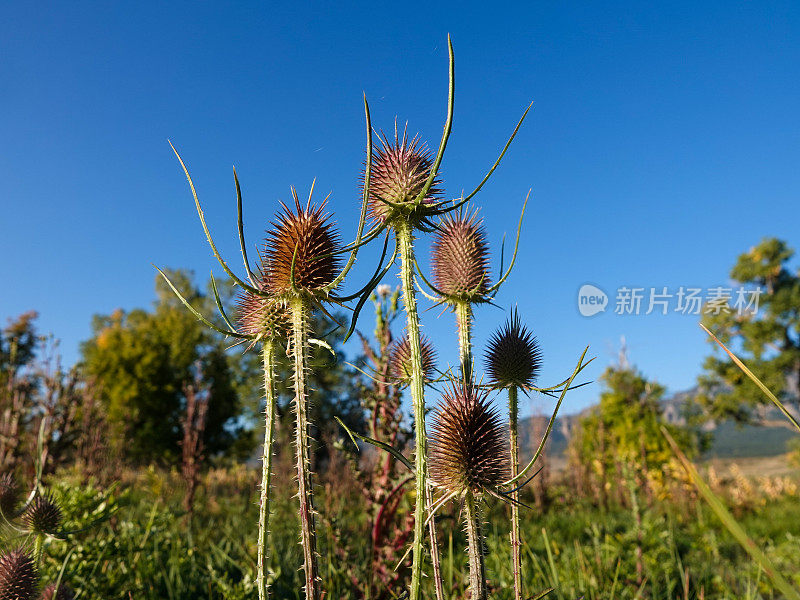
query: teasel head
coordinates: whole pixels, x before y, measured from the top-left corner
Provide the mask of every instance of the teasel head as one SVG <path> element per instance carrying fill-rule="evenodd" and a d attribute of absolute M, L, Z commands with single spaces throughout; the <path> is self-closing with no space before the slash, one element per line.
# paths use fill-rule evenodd
<path fill-rule="evenodd" d="M 8 550 L 0 556 L 0 600 L 32 600 L 37 597 L 39 580 L 36 565 L 31 555 L 23 549 Z"/>
<path fill-rule="evenodd" d="M 373 221 L 381 224 L 396 218 L 410 218 L 417 221 L 425 217 L 426 209 L 441 200 L 440 180 L 436 177 L 424 197 L 419 197 L 424 191 L 433 167 L 433 161 L 425 143 L 416 136 L 409 140 L 406 130 L 400 138 L 395 125 L 394 141 L 390 142 L 384 133 L 380 139 L 380 147 L 374 148 L 370 172 L 368 204 L 369 214 Z"/>
<path fill-rule="evenodd" d="M 301 205 L 295 189 L 293 188 L 294 209 L 281 202 L 283 210 L 272 224 L 272 228 L 268 233 L 262 257 L 262 270 L 266 275 L 267 291 L 278 299 L 286 299 L 300 295 L 316 297 L 336 279 L 340 269 L 341 242 L 337 231 L 330 220 L 330 214 L 325 212 L 325 201 L 319 205 L 312 205 L 310 196 L 305 208 Z"/>
<path fill-rule="evenodd" d="M 411 346 L 408 336 L 404 335 L 401 339 L 393 341 L 389 349 L 389 376 L 402 385 L 409 385 L 411 378 L 412 367 L 411 354 Z M 434 346 L 426 336 L 421 335 L 420 341 L 423 375 L 425 381 L 432 381 L 435 375 L 436 353 Z"/>
<path fill-rule="evenodd" d="M 494 387 L 499 388 L 517 387 L 525 389 L 532 386 L 540 371 L 542 359 L 541 353 L 537 340 L 532 334 L 521 322 L 517 310 L 513 309 L 509 318 L 501 329 L 494 333 L 488 343 L 486 354 L 486 368 L 490 384 Z"/>
<path fill-rule="evenodd" d="M 64 584 L 57 585 L 55 584 L 50 584 L 43 589 L 41 596 L 41 600 L 74 600 L 75 596 L 70 587 Z"/>
<path fill-rule="evenodd" d="M 60 531 L 62 520 L 62 512 L 58 505 L 50 494 L 39 494 L 33 500 L 23 514 L 22 519 L 26 527 L 32 532 L 38 534 L 54 535 Z"/>
<path fill-rule="evenodd" d="M 508 478 L 510 470 L 510 460 L 503 426 L 498 413 L 490 406 L 487 393 L 471 383 L 462 381 L 451 385 L 444 391 L 441 402 L 434 413 L 429 444 L 429 467 L 432 482 L 447 493 L 458 497 L 470 492 L 478 495 L 485 492 L 493 495 Z"/>
<path fill-rule="evenodd" d="M 250 346 L 262 340 L 273 340 L 283 338 L 287 334 L 289 321 L 286 307 L 278 300 L 265 295 L 258 295 L 244 288 L 238 293 L 236 312 L 236 330 L 252 339 Z M 265 275 L 261 274 L 254 282 L 262 290 L 268 289 L 265 279 Z"/>
<path fill-rule="evenodd" d="M 477 211 L 459 210 L 445 215 L 438 227 L 433 241 L 431 261 L 434 287 L 449 301 L 464 301 L 472 303 L 483 301 L 490 287 L 489 248 L 482 220 L 477 218 Z"/>
<path fill-rule="evenodd" d="M 19 487 L 12 473 L 5 473 L 0 478 L 0 516 L 9 519 L 15 514 L 19 500 Z"/>

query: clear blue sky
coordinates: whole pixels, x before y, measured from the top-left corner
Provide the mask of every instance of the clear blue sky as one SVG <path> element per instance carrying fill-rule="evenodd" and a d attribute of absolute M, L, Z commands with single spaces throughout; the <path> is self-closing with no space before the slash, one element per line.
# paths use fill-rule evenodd
<path fill-rule="evenodd" d="M 452 33 L 457 59 L 457 100 L 453 134 L 442 172 L 449 195 L 478 183 L 529 101 L 536 104 L 506 160 L 478 199 L 496 247 L 504 231 L 512 234 L 526 190 L 533 188 L 517 269 L 497 300 L 505 307 L 514 302 L 540 338 L 545 357 L 544 384 L 568 375 L 585 344 L 599 358 L 588 377 L 596 377 L 613 358 L 621 335 L 627 336 L 632 362 L 674 391 L 691 386 L 709 349 L 694 316 L 619 316 L 610 311 L 588 319 L 577 313 L 576 293 L 582 283 L 593 282 L 612 294 L 618 286 L 710 286 L 724 284 L 735 257 L 765 236 L 778 236 L 799 248 L 800 134 L 800 6 L 797 2 L 575 3 L 408 3 L 360 7 L 347 3 L 276 7 L 263 3 L 11 3 L 0 8 L 0 250 L 2 257 L 0 320 L 34 308 L 41 313 L 40 326 L 62 338 L 65 359 L 74 361 L 93 314 L 150 304 L 155 264 L 193 269 L 204 278 L 213 265 L 183 176 L 165 140 L 173 139 L 192 171 L 219 247 L 237 265 L 232 165 L 236 164 L 244 190 L 247 234 L 254 244 L 291 184 L 305 191 L 315 176 L 319 192 L 329 192 L 346 238 L 353 232 L 363 151 L 362 90 L 371 101 L 375 127 L 390 129 L 395 115 L 436 146 L 446 102 L 446 33 Z M 439 342 L 444 360 L 456 359 L 453 318 L 431 310 L 424 315 L 425 330 Z M 488 306 L 479 310 L 475 336 L 480 347 L 505 314 Z M 596 386 L 571 395 L 565 408 L 572 412 L 596 399 Z M 371 261 L 365 256 L 349 285 L 363 278 Z"/>

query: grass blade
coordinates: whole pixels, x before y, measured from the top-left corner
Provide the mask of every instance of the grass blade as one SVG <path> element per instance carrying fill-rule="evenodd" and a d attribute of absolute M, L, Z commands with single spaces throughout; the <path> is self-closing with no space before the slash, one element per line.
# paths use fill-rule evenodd
<path fill-rule="evenodd" d="M 770 579 L 777 590 L 786 598 L 790 600 L 800 600 L 800 592 L 791 586 L 788 582 L 775 568 L 772 562 L 752 540 L 701 477 L 694 466 L 680 449 L 666 429 L 662 425 L 661 430 L 667 441 L 697 489 L 723 524 L 743 548 L 756 562 Z"/>

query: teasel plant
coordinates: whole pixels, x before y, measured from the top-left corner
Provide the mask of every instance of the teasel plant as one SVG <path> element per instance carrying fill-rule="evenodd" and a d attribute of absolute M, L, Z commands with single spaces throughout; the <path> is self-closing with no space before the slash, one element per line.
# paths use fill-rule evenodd
<path fill-rule="evenodd" d="M 0 600 L 33 600 L 39 596 L 39 575 L 37 565 L 31 553 L 23 548 L 15 548 L 6 551 L 0 555 Z"/>
<path fill-rule="evenodd" d="M 506 389 L 508 396 L 510 469 L 511 478 L 518 476 L 519 471 L 518 413 L 518 390 L 529 393 L 541 369 L 542 355 L 538 342 L 531 332 L 521 323 L 516 307 L 502 328 L 493 334 L 486 349 L 486 368 L 489 385 L 495 389 Z M 511 550 L 515 600 L 522 600 L 523 596 L 521 576 L 521 545 L 519 490 L 511 491 Z"/>
<path fill-rule="evenodd" d="M 42 475 L 47 455 L 44 438 L 49 430 L 46 416 L 40 421 L 33 463 L 34 481 L 27 496 L 23 499 L 23 489 L 10 471 L 0 475 L 0 538 L 6 547 L 5 551 L 0 552 L 0 600 L 32 600 L 36 598 L 67 600 L 74 598 L 72 590 L 62 582 L 72 550 L 67 553 L 56 582 L 40 590 L 39 572 L 45 553 L 45 541 L 50 540 L 59 540 L 69 543 L 72 537 L 90 529 L 113 516 L 115 510 L 99 510 L 107 498 L 102 498 L 93 511 L 102 513 L 99 517 L 78 527 L 66 527 L 64 515 L 57 499 L 44 485 Z"/>
<path fill-rule="evenodd" d="M 431 258 L 432 282 L 425 278 L 420 268 L 417 275 L 436 295 L 430 295 L 419 285 L 420 292 L 438 305 L 443 304 L 455 313 L 458 333 L 461 376 L 465 381 L 473 378 L 473 358 L 472 327 L 474 319 L 474 305 L 492 303 L 500 288 L 510 275 L 516 261 L 523 219 L 530 192 L 524 202 L 518 226 L 514 251 L 508 269 L 503 273 L 503 248 L 501 247 L 500 279 L 492 286 L 489 263 L 490 251 L 483 222 L 478 216 L 478 210 L 465 205 L 445 215 L 437 227 L 432 245 Z"/>
<path fill-rule="evenodd" d="M 241 343 L 261 343 L 263 352 L 266 396 L 264 453 L 262 463 L 262 480 L 259 512 L 257 581 L 260 600 L 267 599 L 266 562 L 272 451 L 276 410 L 274 386 L 274 351 L 279 335 L 271 319 L 275 314 L 286 320 L 288 332 L 287 350 L 293 356 L 296 424 L 295 437 L 299 504 L 306 598 L 317 600 L 321 593 L 316 547 L 315 518 L 309 444 L 308 400 L 309 344 L 315 344 L 333 350 L 323 339 L 315 338 L 309 330 L 311 310 L 318 309 L 328 314 L 324 305 L 328 303 L 343 304 L 356 298 L 361 298 L 354 314 L 350 332 L 354 329 L 357 315 L 365 300 L 388 270 L 383 264 L 387 254 L 389 236 L 385 239 L 377 270 L 362 288 L 350 295 L 340 295 L 335 292 L 355 263 L 359 249 L 377 235 L 364 236 L 369 194 L 365 188 L 355 240 L 344 247 L 325 207 L 327 199 L 318 205 L 311 203 L 314 187 L 313 183 L 306 204 L 302 206 L 295 188 L 290 189 L 295 206 L 284 205 L 272 225 L 260 256 L 260 266 L 255 270 L 251 268 L 244 236 L 241 188 L 234 168 L 237 203 L 237 222 L 241 252 L 246 274 L 245 278 L 238 277 L 219 253 L 212 237 L 192 179 L 182 157 L 170 143 L 187 179 L 203 229 L 214 256 L 235 285 L 241 288 L 239 319 L 235 326 L 225 312 L 212 273 L 211 282 L 217 308 L 226 327 L 221 327 L 204 316 L 183 297 L 162 270 L 158 269 L 172 290 L 189 310 L 208 327 Z M 364 97 L 367 138 L 366 174 L 369 179 L 372 152 L 372 130 L 368 105 Z M 343 267 L 341 257 L 345 254 L 349 255 Z M 394 254 L 388 264 L 394 263 Z"/>
<path fill-rule="evenodd" d="M 430 473 L 433 486 L 443 491 L 446 498 L 460 500 L 463 505 L 464 526 L 467 533 L 470 598 L 474 600 L 486 600 L 488 596 L 484 556 L 484 538 L 481 519 L 481 505 L 486 495 L 497 495 L 497 489 L 509 477 L 510 461 L 503 428 L 498 412 L 492 408 L 488 400 L 488 393 L 466 379 L 452 384 L 443 391 L 441 403 L 434 412 L 430 448 Z"/>
<path fill-rule="evenodd" d="M 427 146 L 419 137 L 408 138 L 406 129 L 401 137 L 396 128 L 393 142 L 383 135 L 373 154 L 370 136 L 363 184 L 364 198 L 368 201 L 372 227 L 363 238 L 363 244 L 387 231 L 395 236 L 395 252 L 385 267 L 388 268 L 399 257 L 402 295 L 406 318 L 406 331 L 409 339 L 411 375 L 409 385 L 413 409 L 415 432 L 414 456 L 415 484 L 414 536 L 411 548 L 412 564 L 409 600 L 420 600 L 423 568 L 424 525 L 428 493 L 425 388 L 420 337 L 420 322 L 413 272 L 418 268 L 415 251 L 415 239 L 419 233 L 430 233 L 436 230 L 438 220 L 465 205 L 477 194 L 498 166 L 521 126 L 530 108 L 526 109 L 498 158 L 483 179 L 471 193 L 451 202 L 444 199 L 439 172 L 452 127 L 455 89 L 455 63 L 452 42 L 448 35 L 449 77 L 447 111 L 441 139 L 435 155 L 428 151 Z M 431 523 L 430 532 L 434 579 L 440 580 L 434 529 Z M 352 333 L 360 306 L 366 301 L 366 293 L 356 307 L 348 336 Z M 442 597 L 440 585 L 437 589 L 437 599 Z"/>

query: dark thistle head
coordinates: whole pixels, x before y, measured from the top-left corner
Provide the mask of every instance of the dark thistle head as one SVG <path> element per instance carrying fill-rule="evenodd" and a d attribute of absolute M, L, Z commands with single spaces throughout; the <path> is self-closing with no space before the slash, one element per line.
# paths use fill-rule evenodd
<path fill-rule="evenodd" d="M 240 292 L 237 297 L 236 318 L 237 330 L 243 334 L 253 336 L 255 341 L 263 339 L 274 339 L 282 337 L 287 332 L 287 318 L 286 309 L 281 302 L 275 299 L 256 294 L 246 289 Z M 262 276 L 256 283 L 259 289 L 267 291 L 269 287 Z"/>
<path fill-rule="evenodd" d="M 427 204 L 438 202 L 441 196 L 440 181 L 437 177 L 419 206 L 415 201 L 423 190 L 430 175 L 433 163 L 430 153 L 424 143 L 420 142 L 417 136 L 409 141 L 405 131 L 400 139 L 396 129 L 394 142 L 390 142 L 384 134 L 381 138 L 381 147 L 374 149 L 371 168 L 368 203 L 370 216 L 374 221 L 382 223 L 399 215 L 412 216 Z"/>
<path fill-rule="evenodd" d="M 339 235 L 330 220 L 331 215 L 325 212 L 325 202 L 317 206 L 308 202 L 304 209 L 300 204 L 296 191 L 292 189 L 295 206 L 293 210 L 281 202 L 283 210 L 272 224 L 272 228 L 268 233 L 262 258 L 263 264 L 262 270 L 265 274 L 269 292 L 282 299 L 299 294 L 313 294 L 335 280 L 340 267 L 339 255 L 341 248 Z"/>
<path fill-rule="evenodd" d="M 472 302 L 482 299 L 490 286 L 489 249 L 482 220 L 477 218 L 477 211 L 471 212 L 459 210 L 445 215 L 437 230 L 432 246 L 432 268 L 434 284 L 447 298 Z"/>
<path fill-rule="evenodd" d="M 531 386 L 540 372 L 542 357 L 537 340 L 527 328 L 521 324 L 517 311 L 514 309 L 503 327 L 494 333 L 488 343 L 488 348 L 486 352 L 486 367 L 490 383 L 496 387 L 505 388 L 513 386 L 524 388 Z"/>
<path fill-rule="evenodd" d="M 72 590 L 64 584 L 57 585 L 55 584 L 50 584 L 42 591 L 41 600 L 74 600 L 75 596 Z"/>
<path fill-rule="evenodd" d="M 38 589 L 38 573 L 33 558 L 25 551 L 21 549 L 14 549 L 6 552 L 0 556 L 0 600 L 32 600 L 37 597 Z"/>
<path fill-rule="evenodd" d="M 412 371 L 411 350 L 410 342 L 408 336 L 404 334 L 403 338 L 393 341 L 389 349 L 389 374 L 394 379 L 405 385 L 410 383 Z M 432 343 L 424 335 L 420 335 L 420 344 L 423 376 L 424 380 L 429 381 L 433 379 L 435 374 L 436 352 Z"/>
<path fill-rule="evenodd" d="M 62 518 L 61 510 L 53 498 L 50 494 L 45 494 L 36 496 L 23 514 L 22 519 L 27 528 L 32 532 L 39 534 L 45 534 L 52 535 L 58 532 L 60 529 Z"/>
<path fill-rule="evenodd" d="M 434 412 L 429 447 L 430 478 L 439 487 L 450 493 L 462 495 L 468 491 L 478 493 L 495 490 L 509 478 L 510 462 L 503 426 L 497 413 L 490 405 L 486 393 L 470 383 L 460 382 L 451 384 L 443 394 L 441 403 Z"/>
<path fill-rule="evenodd" d="M 15 512 L 19 501 L 19 488 L 14 476 L 10 473 L 5 473 L 0 478 L 0 516 L 10 519 Z"/>

